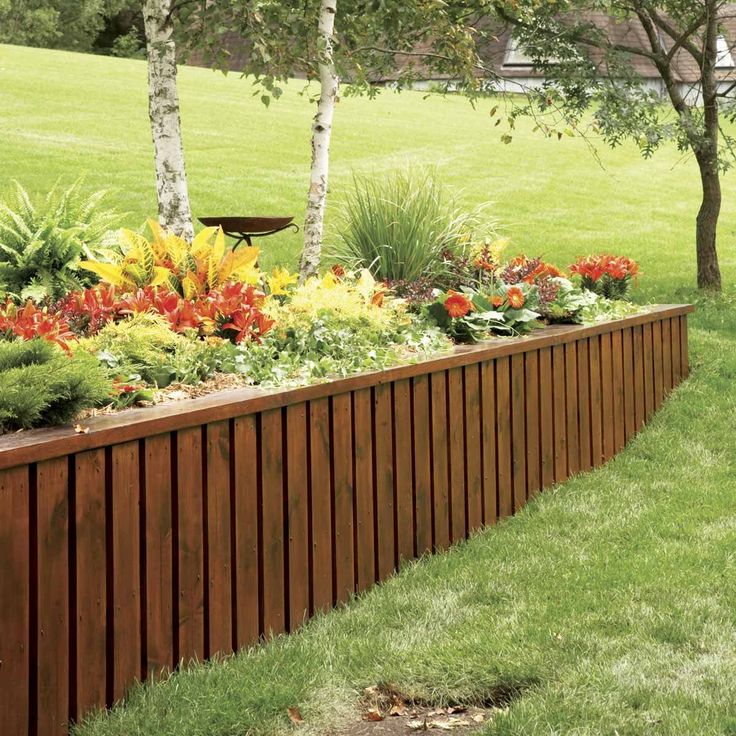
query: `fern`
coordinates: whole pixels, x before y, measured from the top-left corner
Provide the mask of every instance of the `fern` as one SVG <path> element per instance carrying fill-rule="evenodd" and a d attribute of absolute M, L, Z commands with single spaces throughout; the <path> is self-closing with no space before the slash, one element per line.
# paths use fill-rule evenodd
<path fill-rule="evenodd" d="M 82 258 L 103 257 L 107 235 L 120 215 L 112 209 L 107 209 L 102 205 L 107 194 L 104 190 L 85 195 L 81 178 L 65 189 L 57 183 L 40 203 L 34 204 L 25 189 L 17 182 L 0 205 L 0 296 L 4 292 L 16 298 L 32 298 L 39 301 L 46 299 L 57 300 L 69 291 L 92 285 L 97 280 L 93 274 L 79 271 L 78 264 Z"/>

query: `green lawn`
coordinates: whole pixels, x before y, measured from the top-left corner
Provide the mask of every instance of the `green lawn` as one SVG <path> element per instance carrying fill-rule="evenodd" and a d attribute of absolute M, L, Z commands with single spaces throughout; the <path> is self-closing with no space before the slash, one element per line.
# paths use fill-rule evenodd
<path fill-rule="evenodd" d="M 299 705 L 307 723 L 298 733 L 328 734 L 354 719 L 360 690 L 381 681 L 433 702 L 484 700 L 495 687 L 519 687 L 522 694 L 487 726 L 485 734 L 558 735 L 736 735 L 736 432 L 736 313 L 733 179 L 726 179 L 720 248 L 727 294 L 717 300 L 701 300 L 691 322 L 692 376 L 624 453 L 605 467 L 543 494 L 520 514 L 451 551 L 413 565 L 348 608 L 313 621 L 303 631 L 219 664 L 195 668 L 159 685 L 135 690 L 126 706 L 79 729 L 79 736 L 273 736 L 293 732 L 285 708 Z M 502 145 L 482 103 L 475 112 L 463 100 L 384 95 L 377 102 L 343 99 L 334 132 L 332 229 L 341 189 L 354 170 L 379 172 L 412 163 L 432 164 L 469 205 L 492 200 L 494 213 L 518 247 L 564 264 L 575 254 L 604 248 L 634 256 L 644 264 L 641 297 L 667 301 L 693 300 L 692 224 L 698 203 L 696 171 L 672 149 L 644 163 L 632 148 L 602 152 L 605 170 L 597 167 L 580 140 L 547 141 L 523 127 L 512 146 Z M 0 171 L 41 192 L 57 177 L 87 172 L 90 186 L 114 186 L 119 207 L 131 212 L 127 223 L 137 225 L 154 207 L 144 65 L 140 63 L 0 46 Z M 307 176 L 309 105 L 293 92 L 266 111 L 250 93 L 248 81 L 188 68 L 181 73 L 184 128 L 195 212 L 301 213 Z M 272 260 L 293 261 L 299 249 L 299 236 L 287 235 L 265 242 Z"/>

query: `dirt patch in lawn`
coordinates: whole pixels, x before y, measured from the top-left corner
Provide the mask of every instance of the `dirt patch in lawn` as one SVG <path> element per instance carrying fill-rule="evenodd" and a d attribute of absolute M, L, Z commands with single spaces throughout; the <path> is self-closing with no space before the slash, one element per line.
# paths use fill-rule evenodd
<path fill-rule="evenodd" d="M 478 731 L 501 712 L 507 709 L 510 702 L 520 694 L 519 688 L 497 688 L 480 704 L 456 704 L 440 707 L 418 701 L 412 701 L 391 686 L 381 685 L 365 689 L 362 704 L 362 721 L 343 732 L 344 736 L 404 736 L 408 734 L 435 733 L 471 734 Z"/>

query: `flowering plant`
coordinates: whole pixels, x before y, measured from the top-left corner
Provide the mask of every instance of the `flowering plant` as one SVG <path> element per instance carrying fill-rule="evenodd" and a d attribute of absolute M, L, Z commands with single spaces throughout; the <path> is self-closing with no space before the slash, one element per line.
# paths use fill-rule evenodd
<path fill-rule="evenodd" d="M 628 300 L 632 282 L 639 273 L 639 265 L 631 259 L 624 256 L 616 256 L 601 254 L 580 258 L 570 266 L 570 272 L 580 277 L 581 285 L 586 289 L 606 298 L 614 300 Z"/>
<path fill-rule="evenodd" d="M 9 300 L 4 305 L 0 306 L 0 335 L 6 339 L 18 337 L 25 341 L 40 338 L 56 344 L 68 353 L 70 352 L 70 343 L 76 339 L 67 321 L 58 315 L 50 312 L 45 308 L 38 307 L 30 300 L 20 307 Z"/>
<path fill-rule="evenodd" d="M 450 290 L 445 293 L 437 293 L 435 301 L 426 307 L 426 312 L 444 332 L 457 342 L 471 343 L 487 338 L 494 332 L 510 334 L 512 330 L 506 323 L 504 315 L 493 308 L 491 303 L 478 293 L 467 290 L 462 293 Z"/>

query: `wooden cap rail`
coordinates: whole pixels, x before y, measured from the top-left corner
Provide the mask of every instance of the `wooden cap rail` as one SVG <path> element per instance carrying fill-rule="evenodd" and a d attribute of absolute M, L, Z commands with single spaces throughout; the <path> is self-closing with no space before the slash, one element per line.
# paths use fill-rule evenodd
<path fill-rule="evenodd" d="M 310 617 L 385 579 L 405 561 L 448 546 L 516 511 L 542 489 L 606 462 L 624 447 L 688 373 L 687 306 L 663 306 L 634 317 L 590 327 L 548 327 L 531 337 L 464 347 L 424 362 L 291 390 L 243 390 L 91 419 L 87 435 L 66 428 L 32 431 L 0 438 L 0 727 L 3 736 L 65 736 L 69 723 L 95 708 L 113 706 L 133 683 L 188 662 L 238 650 L 273 632 L 292 631 Z"/>
<path fill-rule="evenodd" d="M 154 407 L 132 409 L 105 416 L 95 417 L 83 422 L 87 432 L 79 433 L 70 427 L 33 430 L 0 436 L 0 469 L 105 446 L 114 442 L 120 442 L 285 406 L 302 401 L 325 397 L 419 375 L 560 344 L 633 326 L 691 313 L 692 305 L 659 305 L 645 313 L 624 319 L 590 326 L 562 325 L 549 326 L 528 337 L 512 339 L 501 339 L 470 346 L 458 346 L 450 353 L 420 362 L 292 389 L 274 389 L 248 388 L 224 391 L 200 398 L 169 403 Z"/>

